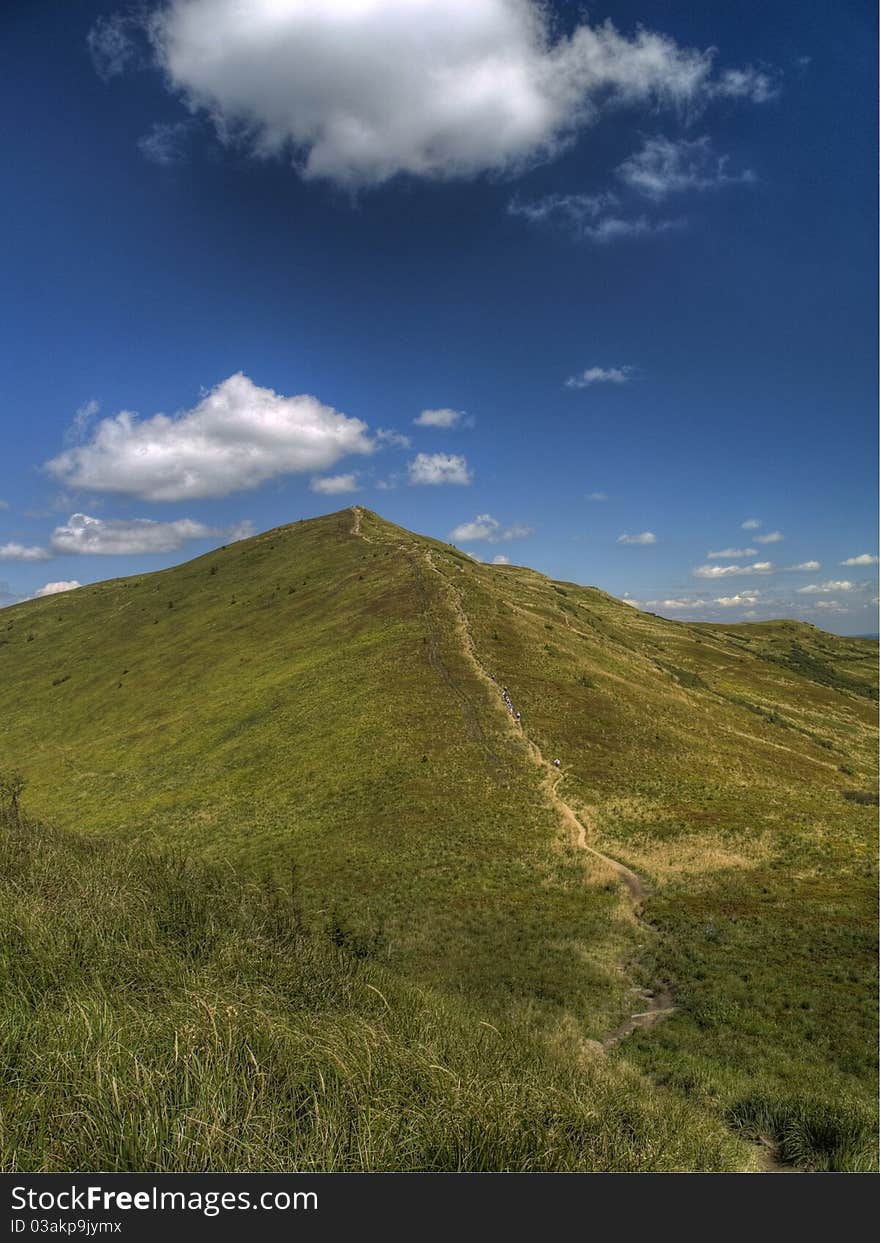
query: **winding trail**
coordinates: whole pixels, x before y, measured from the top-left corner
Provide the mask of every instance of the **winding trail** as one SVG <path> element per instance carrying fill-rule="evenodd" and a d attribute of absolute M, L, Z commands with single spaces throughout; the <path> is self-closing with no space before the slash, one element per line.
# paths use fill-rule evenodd
<path fill-rule="evenodd" d="M 589 844 L 586 826 L 557 790 L 563 773 L 547 760 L 537 743 L 527 735 L 520 722 L 507 711 L 498 682 L 488 671 L 479 658 L 459 592 L 433 562 L 430 550 L 425 550 L 424 558 L 428 566 L 441 582 L 449 600 L 462 650 L 478 678 L 490 687 L 504 713 L 508 731 L 523 738 L 529 757 L 542 774 L 541 786 L 547 800 L 568 830 L 574 846 L 596 857 L 614 872 L 628 891 L 635 919 L 646 929 L 651 928 L 641 913 L 647 890 L 643 880 L 629 867 Z M 603 1036 L 601 1043 L 604 1048 L 611 1048 L 637 1029 L 652 1026 L 670 1015 L 675 1009 L 671 993 L 642 988 L 639 993 L 645 1008 L 632 1014 L 620 1025 Z"/>
<path fill-rule="evenodd" d="M 586 825 L 557 790 L 564 774 L 546 759 L 537 743 L 527 735 L 521 724 L 507 709 L 498 683 L 479 658 L 459 591 L 434 563 L 430 549 L 425 549 L 422 558 L 429 571 L 436 577 L 447 600 L 454 620 L 454 629 L 465 657 L 478 679 L 489 687 L 503 713 L 507 731 L 524 742 L 529 759 L 541 773 L 541 788 L 547 801 L 565 826 L 575 847 L 599 859 L 616 875 L 628 892 L 635 920 L 647 930 L 651 927 L 641 914 L 647 889 L 641 877 L 623 863 L 590 845 Z M 675 1008 L 671 994 L 667 990 L 637 989 L 644 1008 L 630 1015 L 624 1022 L 604 1035 L 600 1043 L 604 1049 L 610 1049 L 638 1029 L 653 1026 L 673 1013 Z M 361 529 L 362 509 L 353 505 L 351 535 L 369 542 L 373 542 Z M 453 689 L 458 690 L 444 664 L 439 670 Z M 432 664 L 439 661 L 436 639 L 432 632 Z M 419 579 L 417 555 L 401 547 L 412 559 Z M 486 745 L 487 739 L 480 728 L 481 741 Z M 469 720 L 472 734 L 474 722 Z M 472 716 L 477 716 L 470 704 Z"/>

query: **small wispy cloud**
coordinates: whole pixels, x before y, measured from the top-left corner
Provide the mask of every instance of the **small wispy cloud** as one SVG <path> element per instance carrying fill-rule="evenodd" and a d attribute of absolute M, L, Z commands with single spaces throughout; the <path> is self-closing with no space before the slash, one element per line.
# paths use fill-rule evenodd
<path fill-rule="evenodd" d="M 136 37 L 143 25 L 136 18 L 119 14 L 99 17 L 87 35 L 86 43 L 95 71 L 102 80 L 106 82 L 140 63 L 141 53 Z"/>
<path fill-rule="evenodd" d="M 578 239 L 601 244 L 606 244 L 627 238 L 661 235 L 680 228 L 686 223 L 683 219 L 653 219 L 643 214 L 629 216 L 620 207 L 617 196 L 604 192 L 599 194 L 556 194 L 530 201 L 523 201 L 515 196 L 508 204 L 508 214 L 526 219 L 530 224 L 554 226 L 562 229 Z"/>
<path fill-rule="evenodd" d="M 791 572 L 813 572 L 822 568 L 821 563 L 817 560 L 809 560 L 802 563 L 792 565 L 785 568 Z"/>
<path fill-rule="evenodd" d="M 673 598 L 669 599 L 656 601 L 649 601 L 648 604 L 669 611 L 674 611 L 687 610 L 705 607 L 707 603 L 704 599 Z"/>
<path fill-rule="evenodd" d="M 653 532 L 645 531 L 637 534 L 622 533 L 617 539 L 617 543 L 623 545 L 652 545 L 657 542 L 657 538 Z"/>
<path fill-rule="evenodd" d="M 510 565 L 510 558 L 503 554 L 499 554 L 492 558 L 492 564 L 497 565 Z"/>
<path fill-rule="evenodd" d="M 193 126 L 192 121 L 181 121 L 172 123 L 154 123 L 149 131 L 138 140 L 137 146 L 144 158 L 157 165 L 168 168 L 185 164 L 188 159 L 188 144 L 192 134 Z"/>
<path fill-rule="evenodd" d="M 313 477 L 309 484 L 310 490 L 323 495 L 334 495 L 354 492 L 360 489 L 356 473 L 350 473 L 331 476 Z"/>
<path fill-rule="evenodd" d="M 763 524 L 761 520 L 753 517 L 747 519 L 741 523 L 741 529 L 746 530 L 755 530 L 760 528 Z"/>
<path fill-rule="evenodd" d="M 100 411 L 100 403 L 94 399 L 89 399 L 78 408 L 69 427 L 64 434 L 65 444 L 78 444 L 86 435 L 92 422 Z"/>
<path fill-rule="evenodd" d="M 398 448 L 407 449 L 411 447 L 411 438 L 392 429 L 379 428 L 375 434 L 375 440 L 378 444 L 387 446 L 390 448 Z"/>
<path fill-rule="evenodd" d="M 707 552 L 707 559 L 729 558 L 739 558 L 749 556 L 757 555 L 757 549 L 750 548 L 729 548 L 718 551 L 711 551 Z"/>
<path fill-rule="evenodd" d="M 783 541 L 785 537 L 780 531 L 775 531 L 754 537 L 756 542 L 763 545 L 777 543 Z"/>
<path fill-rule="evenodd" d="M 747 565 L 731 564 L 727 565 L 707 564 L 694 568 L 692 575 L 697 578 L 708 579 L 715 579 L 752 574 L 767 574 L 775 572 L 776 566 L 771 562 L 755 562 Z"/>
<path fill-rule="evenodd" d="M 659 200 L 673 193 L 714 190 L 728 185 L 753 183 L 757 178 L 750 168 L 734 174 L 729 167 L 729 157 L 716 155 L 710 139 L 706 136 L 692 140 L 672 140 L 662 136 L 646 139 L 641 150 L 628 157 L 616 170 L 619 178 L 632 189 L 649 198 Z"/>
<path fill-rule="evenodd" d="M 473 521 L 460 524 L 453 529 L 449 537 L 452 542 L 463 543 L 477 541 L 483 541 L 494 543 L 528 537 L 532 532 L 532 528 L 521 524 L 505 527 L 491 515 L 487 513 L 477 516 Z"/>
<path fill-rule="evenodd" d="M 565 387 L 571 389 L 583 389 L 599 384 L 623 385 L 629 382 L 636 369 L 630 365 L 606 368 L 598 366 L 590 367 L 579 373 L 568 377 L 565 382 Z"/>
<path fill-rule="evenodd" d="M 745 100 L 757 104 L 765 103 L 777 98 L 780 92 L 779 72 L 769 72 L 749 66 L 742 69 L 729 69 L 720 74 L 718 80 L 710 84 L 708 93 L 710 97 L 738 100 Z"/>
<path fill-rule="evenodd" d="M 586 500 L 597 503 L 607 501 L 609 496 L 603 491 L 598 491 L 587 494 Z"/>

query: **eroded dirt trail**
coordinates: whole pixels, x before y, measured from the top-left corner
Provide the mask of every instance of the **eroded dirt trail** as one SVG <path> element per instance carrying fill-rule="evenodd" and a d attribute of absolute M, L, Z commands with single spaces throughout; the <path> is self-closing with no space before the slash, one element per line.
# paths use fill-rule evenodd
<path fill-rule="evenodd" d="M 423 555 L 424 564 L 436 579 L 452 613 L 455 634 L 466 658 L 477 678 L 489 687 L 504 715 L 507 731 L 524 741 L 528 758 L 541 771 L 541 787 L 547 801 L 553 808 L 568 832 L 574 846 L 602 861 L 619 879 L 627 890 L 636 920 L 649 928 L 641 913 L 646 891 L 645 883 L 633 870 L 590 844 L 586 825 L 558 792 L 563 773 L 546 759 L 537 743 L 531 739 L 504 702 L 502 688 L 483 664 L 477 652 L 466 613 L 458 589 L 435 565 L 430 550 L 426 549 Z M 642 999 L 642 1008 L 604 1036 L 601 1043 L 604 1048 L 611 1048 L 639 1028 L 652 1026 L 673 1013 L 675 1006 L 669 992 L 640 989 L 637 995 Z M 372 542 L 361 530 L 361 507 L 353 506 L 352 536 Z M 415 560 L 417 555 L 401 548 Z"/>
<path fill-rule="evenodd" d="M 359 506 L 352 506 L 353 524 L 351 530 L 351 534 L 369 543 L 373 541 L 361 531 L 362 510 Z"/>

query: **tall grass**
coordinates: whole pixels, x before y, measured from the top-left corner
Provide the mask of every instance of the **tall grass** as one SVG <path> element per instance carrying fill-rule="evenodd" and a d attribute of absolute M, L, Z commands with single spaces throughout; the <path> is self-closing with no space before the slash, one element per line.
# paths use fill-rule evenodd
<path fill-rule="evenodd" d="M 84 840 L 6 813 L 0 818 L 0 1166 L 5 1170 L 547 1170 L 732 1169 L 749 1164 L 749 1150 L 673 1094 L 655 1091 L 635 1071 L 602 1060 L 576 1069 L 557 1064 L 523 1028 L 498 1028 L 459 1011 L 450 1003 L 397 981 L 376 965 L 304 930 L 292 890 L 246 882 L 225 869 L 196 864 L 176 855 Z"/>

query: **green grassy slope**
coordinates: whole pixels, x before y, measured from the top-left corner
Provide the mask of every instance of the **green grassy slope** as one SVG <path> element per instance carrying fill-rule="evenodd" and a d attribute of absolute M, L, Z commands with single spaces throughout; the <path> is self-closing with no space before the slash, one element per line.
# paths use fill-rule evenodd
<path fill-rule="evenodd" d="M 651 1076 L 717 1117 L 766 1135 L 789 1157 L 816 1164 L 853 1163 L 872 1126 L 874 807 L 874 742 L 876 643 L 840 639 L 796 623 L 724 627 L 672 623 L 634 610 L 597 590 L 549 580 L 527 569 L 483 566 L 443 544 L 413 536 L 363 510 L 359 537 L 350 510 L 266 533 L 171 570 L 22 604 L 0 616 L 1 764 L 20 767 L 29 780 L 28 807 L 55 823 L 124 838 L 152 838 L 270 875 L 296 862 L 307 921 L 413 980 L 457 994 L 490 1016 L 525 1016 L 568 1056 L 634 1010 L 636 984 L 671 984 L 679 1009 L 666 1023 L 627 1041 L 611 1059 L 636 1059 Z M 652 887 L 643 928 L 607 867 L 572 847 L 492 687 L 478 676 L 459 631 L 460 602 L 479 663 L 510 688 L 529 736 L 563 763 L 562 794 L 581 817 L 592 843 L 636 870 Z"/>

